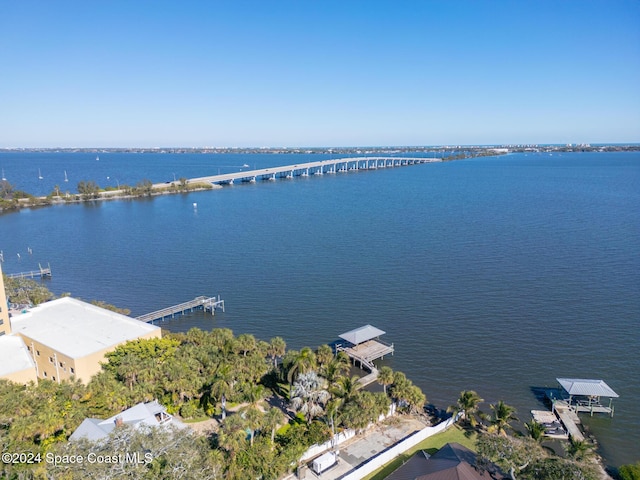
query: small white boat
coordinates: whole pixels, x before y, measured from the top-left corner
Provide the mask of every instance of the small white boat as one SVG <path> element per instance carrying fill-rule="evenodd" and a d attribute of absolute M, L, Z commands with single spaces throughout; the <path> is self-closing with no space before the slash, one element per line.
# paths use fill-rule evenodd
<path fill-rule="evenodd" d="M 4 174 L 4 169 L 2 169 L 2 178 L 1 176 L 2 181 L 6 181 L 5 172 Z"/>
<path fill-rule="evenodd" d="M 99 161 L 99 156 L 96 156 L 96 161 Z"/>
<path fill-rule="evenodd" d="M 249 165 L 245 163 L 246 164 L 243 164 L 242 168 L 249 168 Z"/>
<path fill-rule="evenodd" d="M 43 179 L 43 175 L 42 177 L 41 172 L 39 168 L 39 174 L 38 178 L 41 179 Z"/>
<path fill-rule="evenodd" d="M 64 172 L 64 181 L 67 182 L 68 182 L 68 179 L 66 169 Z"/>

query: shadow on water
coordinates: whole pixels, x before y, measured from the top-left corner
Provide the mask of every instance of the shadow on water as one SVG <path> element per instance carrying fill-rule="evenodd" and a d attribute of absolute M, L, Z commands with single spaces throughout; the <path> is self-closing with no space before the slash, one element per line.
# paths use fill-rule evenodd
<path fill-rule="evenodd" d="M 549 387 L 531 386 L 529 388 L 535 399 L 541 404 L 549 408 L 551 405 L 547 396 L 547 392 L 553 389 Z"/>

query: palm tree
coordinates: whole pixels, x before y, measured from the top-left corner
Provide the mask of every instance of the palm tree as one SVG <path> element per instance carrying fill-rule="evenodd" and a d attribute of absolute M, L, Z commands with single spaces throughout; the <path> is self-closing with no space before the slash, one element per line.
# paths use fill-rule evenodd
<path fill-rule="evenodd" d="M 176 336 L 182 335 L 184 339 L 183 342 L 188 343 L 199 346 L 205 344 L 209 335 L 209 333 L 202 330 L 196 327 L 192 327 L 194 328 L 190 328 L 186 334 L 172 334 Z"/>
<path fill-rule="evenodd" d="M 377 382 L 383 386 L 384 393 L 387 394 L 387 387 L 392 384 L 394 380 L 393 371 L 389 366 L 382 366 L 378 372 Z"/>
<path fill-rule="evenodd" d="M 267 396 L 266 388 L 262 385 L 250 385 L 244 392 L 245 397 L 252 407 L 257 408 L 259 403 Z"/>
<path fill-rule="evenodd" d="M 235 343 L 235 349 L 242 353 L 245 358 L 247 353 L 252 351 L 256 349 L 257 345 L 256 339 L 254 335 L 250 334 L 241 334 L 236 338 Z"/>
<path fill-rule="evenodd" d="M 163 376 L 160 383 L 162 383 L 165 392 L 171 393 L 172 399 L 176 406 L 183 404 L 186 400 L 194 398 L 197 394 L 199 387 L 201 387 L 201 382 L 198 377 L 198 362 L 192 358 L 187 358 L 181 359 L 173 357 L 163 364 L 162 368 Z"/>
<path fill-rule="evenodd" d="M 225 354 L 228 354 L 231 346 L 233 342 L 234 338 L 232 330 L 224 328 L 222 329 L 215 329 L 208 333 L 209 340 L 212 345 Z"/>
<path fill-rule="evenodd" d="M 133 390 L 133 386 L 137 383 L 137 377 L 141 369 L 140 361 L 138 357 L 131 353 L 127 353 L 122 359 L 119 366 L 117 370 L 120 377 L 128 387 L 131 390 Z"/>
<path fill-rule="evenodd" d="M 325 381 L 314 372 L 300 374 L 294 384 L 291 393 L 291 405 L 295 410 L 304 414 L 308 424 L 315 417 L 322 414 L 324 405 L 330 399 L 330 394 L 325 388 Z"/>
<path fill-rule="evenodd" d="M 236 455 L 246 444 L 246 438 L 247 434 L 245 428 L 245 420 L 240 415 L 236 414 L 230 416 L 224 420 L 218 433 L 218 442 L 221 448 L 227 451 L 233 460 Z"/>
<path fill-rule="evenodd" d="M 351 377 L 343 377 L 338 380 L 336 386 L 332 391 L 333 394 L 347 402 L 353 398 L 356 394 L 363 386 L 359 381 L 359 377 L 355 375 Z"/>
<path fill-rule="evenodd" d="M 357 393 L 351 402 L 347 403 L 342 410 L 341 417 L 342 422 L 346 427 L 360 430 L 377 421 L 380 415 L 388 413 L 389 403 L 389 399 L 383 392 L 374 393 L 364 390 Z"/>
<path fill-rule="evenodd" d="M 233 388 L 235 381 L 231 367 L 229 364 L 220 364 L 213 378 L 209 384 L 205 389 L 210 400 L 213 400 L 214 405 L 219 400 L 221 404 L 222 414 L 222 420 L 226 419 L 226 400 L 233 392 Z"/>
<path fill-rule="evenodd" d="M 110 416 L 115 413 L 123 410 L 127 404 L 127 390 L 125 386 L 115 378 L 111 372 L 104 370 L 93 376 L 88 385 L 88 394 L 91 399 L 91 412 L 93 416 Z"/>
<path fill-rule="evenodd" d="M 21 442 L 26 441 L 33 442 L 38 432 L 38 426 L 33 421 L 33 417 L 18 417 L 11 424 L 8 437 L 9 438 L 15 441 Z"/>
<path fill-rule="evenodd" d="M 343 404 L 343 399 L 333 399 L 328 401 L 325 407 L 325 415 L 327 422 L 331 428 L 332 442 L 332 447 L 335 447 L 335 427 L 338 422 L 338 418 Z"/>
<path fill-rule="evenodd" d="M 285 340 L 278 336 L 271 339 L 268 346 L 267 351 L 267 355 L 269 355 L 273 361 L 274 369 L 277 368 L 277 358 L 281 358 L 285 354 L 286 350 L 286 344 Z"/>
<path fill-rule="evenodd" d="M 484 401 L 475 391 L 466 390 L 461 392 L 456 404 L 448 407 L 447 411 L 453 413 L 454 416 L 461 412 L 461 418 L 472 427 L 476 427 L 478 422 L 476 416 L 479 404 Z"/>
<path fill-rule="evenodd" d="M 254 438 L 255 432 L 260 426 L 262 422 L 262 418 L 263 414 L 256 408 L 252 406 L 249 406 L 242 409 L 239 413 L 245 420 L 244 424 L 246 428 L 250 430 L 250 445 L 253 445 Z"/>
<path fill-rule="evenodd" d="M 363 398 L 362 401 L 353 402 L 344 406 L 341 415 L 341 421 L 344 426 L 348 428 L 360 431 L 368 426 L 373 420 L 370 409 L 363 408 L 362 403 L 372 405 L 372 402 L 369 402 L 367 398 Z M 369 394 L 372 392 L 365 392 L 362 394 Z"/>
<path fill-rule="evenodd" d="M 287 377 L 289 384 L 292 384 L 293 380 L 297 375 L 306 373 L 312 370 L 316 365 L 316 357 L 312 349 L 308 347 L 304 347 L 298 352 L 295 355 L 291 360 L 291 364 L 289 366 L 289 371 Z"/>
<path fill-rule="evenodd" d="M 411 411 L 417 406 L 420 401 L 420 396 L 424 397 L 424 396 L 418 387 L 414 386 L 412 381 L 408 379 L 404 373 L 400 372 L 394 372 L 393 379 L 393 383 L 390 389 L 390 392 L 393 399 L 397 401 L 400 407 L 405 408 L 407 412 Z M 422 398 L 423 404 L 426 398 Z"/>
<path fill-rule="evenodd" d="M 515 415 L 516 411 L 515 408 L 506 404 L 501 400 L 496 404 L 489 405 L 493 412 L 490 421 L 492 425 L 488 429 L 490 433 L 496 433 L 506 435 L 506 430 L 512 428 L 508 422 L 519 420 Z"/>
<path fill-rule="evenodd" d="M 271 407 L 265 414 L 263 418 L 263 425 L 265 429 L 271 430 L 271 443 L 273 444 L 275 440 L 275 434 L 276 430 L 281 423 L 284 422 L 285 418 L 284 414 L 280 409 L 275 407 Z"/>
<path fill-rule="evenodd" d="M 576 440 L 571 438 L 570 444 L 567 449 L 568 454 L 573 458 L 579 460 L 586 458 L 592 455 L 593 453 L 594 446 L 590 443 L 585 440 Z"/>
<path fill-rule="evenodd" d="M 350 368 L 349 358 L 343 352 L 339 352 L 325 367 L 323 372 L 324 376 L 331 385 L 335 384 L 340 378 L 349 372 Z"/>
<path fill-rule="evenodd" d="M 55 434 L 55 433 L 64 429 L 64 420 L 61 414 L 51 409 L 44 408 L 37 413 L 36 418 L 31 420 L 33 423 L 40 440 L 43 440 Z"/>
<path fill-rule="evenodd" d="M 316 356 L 321 373 L 324 369 L 334 357 L 333 350 L 329 345 L 324 344 L 317 348 Z"/>
<path fill-rule="evenodd" d="M 545 427 L 533 419 L 531 422 L 525 424 L 527 431 L 531 437 L 539 443 L 543 440 L 545 431 Z"/>
<path fill-rule="evenodd" d="M 409 413 L 416 413 L 420 412 L 423 408 L 426 401 L 426 396 L 418 386 L 411 384 L 408 389 L 406 397 L 404 400 L 406 401 Z"/>

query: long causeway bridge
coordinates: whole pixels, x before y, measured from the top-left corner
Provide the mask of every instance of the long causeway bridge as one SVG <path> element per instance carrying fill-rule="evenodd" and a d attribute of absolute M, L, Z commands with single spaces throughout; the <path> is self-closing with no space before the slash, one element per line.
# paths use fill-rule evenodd
<path fill-rule="evenodd" d="M 189 179 L 186 183 L 208 183 L 220 185 L 231 185 L 237 182 L 255 183 L 259 180 L 267 180 L 274 181 L 279 178 L 290 179 L 296 177 L 306 177 L 312 175 L 334 174 L 365 170 L 372 170 L 384 168 L 390 168 L 436 162 L 440 162 L 442 158 L 418 158 L 396 157 L 360 157 L 356 158 L 343 158 L 319 161 L 283 166 L 237 172 Z"/>

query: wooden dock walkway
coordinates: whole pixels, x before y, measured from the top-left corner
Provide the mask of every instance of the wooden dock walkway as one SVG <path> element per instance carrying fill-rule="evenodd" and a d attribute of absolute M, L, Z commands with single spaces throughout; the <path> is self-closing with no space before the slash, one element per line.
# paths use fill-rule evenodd
<path fill-rule="evenodd" d="M 38 277 L 43 278 L 51 278 L 52 272 L 49 264 L 47 268 L 43 268 L 39 263 L 39 270 L 30 271 L 26 272 L 22 272 L 11 274 L 6 274 L 7 277 L 12 279 L 21 278 L 34 278 Z"/>
<path fill-rule="evenodd" d="M 213 316 L 215 313 L 215 309 L 220 308 L 224 313 L 224 300 L 221 300 L 219 295 L 216 297 L 212 297 L 200 296 L 190 301 L 169 307 L 136 317 L 137 320 L 153 324 L 154 321 L 163 320 L 202 309 L 205 311 L 210 311 Z"/>
<path fill-rule="evenodd" d="M 378 377 L 379 372 L 377 368 L 373 367 L 371 367 L 371 373 L 365 376 L 358 379 L 358 383 L 362 384 L 363 387 L 368 385 L 376 381 Z"/>
<path fill-rule="evenodd" d="M 573 414 L 572 416 L 573 411 L 562 408 L 556 407 L 556 411 L 559 417 L 566 429 L 572 440 L 577 441 L 584 441 L 584 436 L 580 430 L 576 422 L 577 415 Z M 579 424 L 579 418 L 578 421 Z"/>
<path fill-rule="evenodd" d="M 360 368 L 369 370 L 370 373 L 357 381 L 364 386 L 366 386 L 376 381 L 379 373 L 378 369 L 374 365 L 373 360 L 384 357 L 384 355 L 393 354 L 394 350 L 393 344 L 389 345 L 377 340 L 369 340 L 360 344 L 347 347 L 340 345 L 336 345 L 336 351 L 343 351 L 348 355 L 355 365 L 359 364 Z"/>

